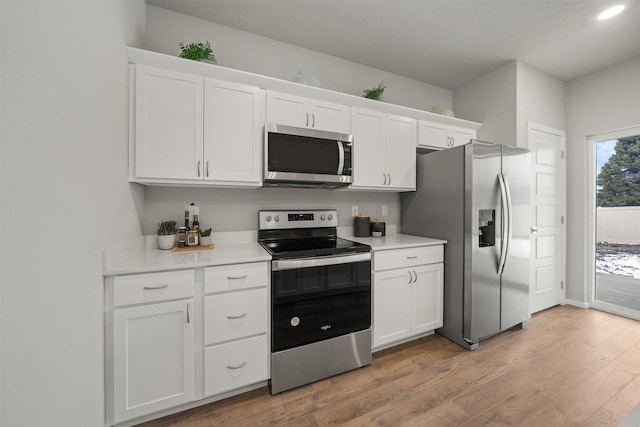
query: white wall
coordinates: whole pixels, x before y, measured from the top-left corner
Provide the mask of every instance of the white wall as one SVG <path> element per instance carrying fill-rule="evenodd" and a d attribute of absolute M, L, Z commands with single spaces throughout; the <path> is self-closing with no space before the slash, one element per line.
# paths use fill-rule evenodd
<path fill-rule="evenodd" d="M 516 84 L 516 61 L 512 61 L 455 90 L 453 98 L 455 116 L 482 123 L 477 132 L 477 139 L 492 142 L 508 145 L 516 145 L 516 105 L 517 101 Z"/>
<path fill-rule="evenodd" d="M 75 1 L 3 1 L 0 6 L 1 56 L 1 194 L 2 198 L 0 240 L 2 246 L 1 269 L 1 406 L 0 426 L 101 426 L 104 422 L 104 402 L 103 287 L 101 273 L 101 250 L 140 234 L 141 192 L 127 183 L 128 67 L 124 45 L 140 45 L 145 23 L 143 0 Z"/>
<path fill-rule="evenodd" d="M 640 57 L 636 58 L 569 82 L 566 89 L 567 155 L 567 298 L 579 302 L 588 302 L 587 281 L 587 258 L 594 255 L 586 253 L 587 241 L 587 199 L 587 136 L 640 124 Z"/>
<path fill-rule="evenodd" d="M 565 82 L 557 78 L 548 75 L 520 61 L 517 61 L 517 106 L 516 110 L 517 130 L 516 139 L 521 147 L 528 148 L 527 134 L 529 121 L 557 129 L 562 130 L 566 129 L 565 112 Z"/>
<path fill-rule="evenodd" d="M 214 231 L 231 231 L 258 230 L 258 210 L 297 208 L 298 209 L 338 209 L 339 227 L 352 226 L 351 206 L 356 205 L 360 212 L 373 218 L 380 218 L 388 224 L 399 225 L 400 213 L 400 193 L 372 192 L 357 192 L 342 190 L 271 188 L 249 189 L 192 189 L 150 187 L 145 190 L 143 232 L 148 235 L 155 233 L 156 224 L 161 221 L 172 219 L 179 224 L 183 223 L 184 206 L 190 202 L 196 203 L 200 208 L 200 218 L 201 228 L 213 227 Z M 388 216 L 382 217 L 382 205 L 388 205 Z"/>
<path fill-rule="evenodd" d="M 188 16 L 154 6 L 147 5 L 147 13 L 146 34 L 144 40 L 144 49 L 178 56 L 180 52 L 178 44 L 207 40 L 211 42 L 214 53 L 219 65 L 290 81 L 300 69 L 306 69 L 321 82 L 323 88 L 354 95 L 361 96 L 363 89 L 369 89 L 383 80 L 387 88 L 383 96 L 387 102 L 428 111 L 437 104 L 452 108 L 452 92 L 449 90 L 310 50 L 264 37 Z"/>
<path fill-rule="evenodd" d="M 527 125 L 529 121 L 562 130 L 565 128 L 565 116 L 564 112 L 565 100 L 564 81 L 546 74 L 520 61 L 512 61 L 459 88 L 454 91 L 454 112 L 469 119 L 483 124 L 477 132 L 477 139 L 493 142 L 527 148 Z"/>

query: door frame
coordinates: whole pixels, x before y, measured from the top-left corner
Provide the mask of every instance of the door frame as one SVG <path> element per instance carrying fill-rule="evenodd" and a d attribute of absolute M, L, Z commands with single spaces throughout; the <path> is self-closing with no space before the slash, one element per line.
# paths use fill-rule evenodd
<path fill-rule="evenodd" d="M 640 313 L 630 309 L 595 300 L 596 281 L 595 268 L 596 238 L 596 142 L 622 138 L 628 136 L 640 134 L 640 125 L 637 125 L 591 135 L 587 136 L 586 140 L 587 144 L 587 178 L 586 199 L 587 203 L 586 222 L 586 240 L 584 257 L 585 261 L 586 271 L 585 295 L 587 296 L 587 306 L 604 311 L 638 320 L 640 320 Z"/>
<path fill-rule="evenodd" d="M 554 128 L 529 121 L 527 124 L 527 148 L 531 149 L 530 142 L 532 130 L 536 130 L 558 136 L 562 138 L 560 162 L 558 165 L 559 170 L 558 177 L 561 181 L 559 186 L 562 191 L 557 196 L 560 200 L 557 202 L 561 209 L 559 215 L 561 219 L 560 223 L 561 227 L 560 234 L 560 260 L 558 265 L 560 277 L 559 278 L 561 289 L 558 303 L 562 305 L 566 303 L 566 231 L 567 227 L 566 202 L 566 131 Z M 529 267 L 530 299 L 533 294 L 533 278 L 535 278 L 535 263 L 531 262 Z M 531 188 L 532 201 L 531 206 L 531 214 L 532 222 L 536 214 L 533 199 L 535 187 L 532 183 Z M 532 166 L 535 160 L 532 154 L 531 162 Z M 530 315 L 531 313 L 531 302 L 530 304 Z"/>

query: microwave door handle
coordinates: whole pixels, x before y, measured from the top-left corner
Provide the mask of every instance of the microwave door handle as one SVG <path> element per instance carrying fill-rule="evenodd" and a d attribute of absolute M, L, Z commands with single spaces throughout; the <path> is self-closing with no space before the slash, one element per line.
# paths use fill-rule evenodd
<path fill-rule="evenodd" d="M 339 161 L 337 171 L 338 176 L 343 174 L 344 164 L 344 157 L 345 159 L 344 152 L 344 147 L 342 141 L 337 140 L 337 146 L 338 144 Z"/>

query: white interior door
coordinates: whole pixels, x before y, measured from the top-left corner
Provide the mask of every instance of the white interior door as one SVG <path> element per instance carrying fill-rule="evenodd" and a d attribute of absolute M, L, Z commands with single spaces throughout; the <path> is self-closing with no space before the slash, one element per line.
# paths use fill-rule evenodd
<path fill-rule="evenodd" d="M 532 214 L 531 256 L 530 271 L 530 311 L 534 313 L 564 302 L 565 264 L 565 184 L 565 132 L 529 122 L 528 131 L 528 144 L 531 152 L 532 166 L 531 198 Z"/>

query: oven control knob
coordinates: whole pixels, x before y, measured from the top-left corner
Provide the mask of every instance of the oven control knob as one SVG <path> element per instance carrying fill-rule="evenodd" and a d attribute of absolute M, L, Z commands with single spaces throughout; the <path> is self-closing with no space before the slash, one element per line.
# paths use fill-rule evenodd
<path fill-rule="evenodd" d="M 332 220 L 333 219 L 333 215 L 331 214 L 328 215 L 328 220 Z"/>
<path fill-rule="evenodd" d="M 320 219 L 324 221 L 325 220 L 325 216 L 323 213 L 320 217 Z"/>
<path fill-rule="evenodd" d="M 300 320 L 299 317 L 292 317 L 290 321 L 291 326 L 295 327 L 299 325 L 300 324 Z"/>
<path fill-rule="evenodd" d="M 274 219 L 277 223 L 280 219 L 279 215 L 276 215 L 274 218 Z"/>
<path fill-rule="evenodd" d="M 266 218 L 266 221 L 269 222 L 273 219 L 272 218 L 269 214 Z"/>

